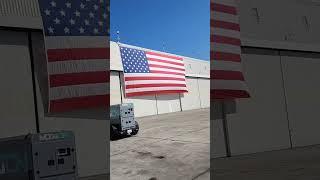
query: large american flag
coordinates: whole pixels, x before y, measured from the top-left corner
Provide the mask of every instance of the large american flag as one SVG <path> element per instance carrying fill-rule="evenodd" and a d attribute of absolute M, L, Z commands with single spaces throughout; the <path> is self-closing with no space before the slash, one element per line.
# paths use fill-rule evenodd
<path fill-rule="evenodd" d="M 109 41 L 108 28 L 109 24 L 107 0 L 39 0 L 40 7 L 43 23 L 47 59 L 49 83 L 49 112 L 62 112 L 80 109 L 108 107 L 109 103 Z"/>
<path fill-rule="evenodd" d="M 163 53 L 156 52 L 145 50 L 140 50 L 136 48 L 125 47 L 120 45 L 120 49 L 123 68 L 124 75 L 124 79 L 125 93 L 126 97 L 139 96 L 154 94 L 179 93 L 187 92 L 186 80 L 185 75 L 185 69 L 184 65 L 183 58 L 176 56 L 170 55 Z"/>
<path fill-rule="evenodd" d="M 211 0 L 211 20 L 210 24 L 211 28 L 211 33 L 210 37 L 211 45 L 211 50 L 210 54 L 212 62 L 211 69 L 211 77 L 212 81 L 211 92 L 211 98 L 216 99 L 224 99 L 245 98 L 250 97 L 248 89 L 246 85 L 242 70 L 241 63 L 241 51 L 240 30 L 239 19 L 237 11 L 236 2 L 233 0 Z"/>

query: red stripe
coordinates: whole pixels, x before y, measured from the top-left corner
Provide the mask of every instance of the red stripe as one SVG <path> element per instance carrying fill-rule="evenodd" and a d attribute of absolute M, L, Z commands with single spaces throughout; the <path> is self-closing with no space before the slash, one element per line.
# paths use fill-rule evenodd
<path fill-rule="evenodd" d="M 160 94 L 167 94 L 176 93 L 174 94 L 179 93 L 184 93 L 189 91 L 186 90 L 164 90 L 160 91 L 150 91 L 138 92 L 130 93 L 126 93 L 126 97 L 141 96 L 149 95 Z"/>
<path fill-rule="evenodd" d="M 235 23 L 228 22 L 216 20 L 211 20 L 211 24 L 210 26 L 214 28 L 216 27 L 226 29 L 237 31 L 240 31 L 240 25 Z"/>
<path fill-rule="evenodd" d="M 110 57 L 110 52 L 109 48 L 74 48 L 70 49 L 49 49 L 47 50 L 48 60 L 50 62 L 60 61 L 79 60 L 98 59 L 109 59 Z"/>
<path fill-rule="evenodd" d="M 78 109 L 82 109 L 97 108 L 103 107 L 108 108 L 110 103 L 110 98 L 109 94 L 105 94 L 107 95 L 98 95 L 94 96 L 80 97 L 70 98 L 58 100 L 51 100 L 50 103 L 50 112 L 63 112 L 70 111 Z"/>
<path fill-rule="evenodd" d="M 230 61 L 237 62 L 241 62 L 241 55 L 239 54 L 227 53 L 221 52 L 211 51 L 210 54 L 211 59 L 216 60 Z"/>
<path fill-rule="evenodd" d="M 185 69 L 180 68 L 172 67 L 161 65 L 149 64 L 149 67 L 163 68 L 175 70 L 184 71 Z"/>
<path fill-rule="evenodd" d="M 110 73 L 106 71 L 99 71 L 95 72 L 88 72 L 74 73 L 60 74 L 50 75 L 50 87 L 55 87 L 73 85 L 87 84 L 100 83 L 106 83 L 110 81 Z"/>
<path fill-rule="evenodd" d="M 250 94 L 246 91 L 242 90 L 232 90 L 220 89 L 218 90 L 214 89 L 216 90 L 211 90 L 210 93 L 210 99 L 228 99 L 245 98 L 250 98 Z"/>
<path fill-rule="evenodd" d="M 153 87 L 186 87 L 186 84 L 171 84 L 167 83 L 169 84 L 142 84 L 130 85 L 126 85 L 126 89 L 140 88 Z"/>
<path fill-rule="evenodd" d="M 157 62 L 166 63 L 170 64 L 177 65 L 184 67 L 184 64 L 183 63 L 179 63 L 170 61 L 164 60 L 153 58 L 148 58 L 149 61 Z"/>
<path fill-rule="evenodd" d="M 185 81 L 185 79 L 183 78 L 165 77 L 153 77 L 147 76 L 143 76 L 141 77 L 125 77 L 125 81 L 129 81 L 140 80 L 174 80 L 181 81 Z"/>
<path fill-rule="evenodd" d="M 239 80 L 244 81 L 244 77 L 242 73 L 243 72 L 235 71 L 218 70 L 212 70 L 210 74 L 211 79 L 228 80 Z"/>
<path fill-rule="evenodd" d="M 181 75 L 185 76 L 185 74 L 183 73 L 172 72 L 166 71 L 155 70 L 151 70 L 151 73 L 167 74 L 177 75 Z"/>
<path fill-rule="evenodd" d="M 146 52 L 146 54 L 158 56 L 164 57 L 177 60 L 181 60 L 182 62 L 183 58 L 182 57 L 174 56 L 172 56 L 164 54 L 153 52 Z"/>
<path fill-rule="evenodd" d="M 237 11 L 236 7 L 222 4 L 214 3 L 209 4 L 211 5 L 211 10 L 221 12 L 230 14 L 237 15 Z"/>
<path fill-rule="evenodd" d="M 238 46 L 240 47 L 241 45 L 241 40 L 237 38 L 228 37 L 224 36 L 216 35 L 211 35 L 211 39 L 210 37 L 211 42 L 226 44 L 228 44 Z"/>

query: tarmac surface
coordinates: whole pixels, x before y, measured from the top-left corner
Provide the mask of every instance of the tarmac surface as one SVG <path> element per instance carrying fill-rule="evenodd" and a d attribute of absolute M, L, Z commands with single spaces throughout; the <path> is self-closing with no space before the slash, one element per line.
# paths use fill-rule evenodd
<path fill-rule="evenodd" d="M 115 141 L 111 141 L 110 153 L 111 179 L 114 180 L 208 180 L 210 175 L 210 130 L 209 109 L 201 109 L 160 115 L 137 118 L 140 128 L 138 135 L 121 139 Z"/>
<path fill-rule="evenodd" d="M 282 180 L 320 180 L 320 145 L 316 145 L 318 146 L 313 146 L 284 150 L 265 152 L 247 155 L 235 156 L 236 157 L 214 159 L 212 160 L 213 166 L 213 180 Z"/>
<path fill-rule="evenodd" d="M 80 180 L 109 180 L 110 179 L 108 174 L 101 174 L 103 175 L 99 175 L 87 177 L 82 177 L 78 179 Z"/>

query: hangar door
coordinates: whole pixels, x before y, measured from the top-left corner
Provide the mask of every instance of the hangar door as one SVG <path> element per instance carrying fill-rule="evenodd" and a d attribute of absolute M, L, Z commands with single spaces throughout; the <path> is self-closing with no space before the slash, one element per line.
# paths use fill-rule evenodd
<path fill-rule="evenodd" d="M 28 36 L 26 32 L 19 32 L 3 30 L 0 30 L 0 80 L 1 84 L 0 93 L 0 126 L 2 127 L 0 133 L 0 138 L 19 135 L 36 132 L 35 113 L 34 108 L 31 64 L 28 46 Z"/>
<path fill-rule="evenodd" d="M 320 116 L 319 112 L 320 100 L 319 95 L 320 87 L 319 80 L 320 74 L 319 70 L 320 66 L 320 53 L 301 53 L 285 52 L 281 57 L 283 61 L 284 76 L 285 88 L 287 100 L 288 115 L 293 147 L 305 146 L 319 144 L 320 142 L 320 132 L 319 130 L 320 124 L 319 120 Z"/>

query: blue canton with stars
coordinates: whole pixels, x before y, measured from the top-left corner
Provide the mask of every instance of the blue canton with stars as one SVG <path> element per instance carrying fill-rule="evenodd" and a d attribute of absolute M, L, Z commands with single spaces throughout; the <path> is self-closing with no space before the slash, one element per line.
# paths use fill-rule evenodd
<path fill-rule="evenodd" d="M 43 21 L 45 35 L 48 36 L 108 36 L 109 12 L 109 7 L 107 3 L 108 0 L 39 0 L 40 8 Z"/>
<path fill-rule="evenodd" d="M 131 48 L 121 47 L 120 48 L 121 56 L 123 67 L 125 73 L 150 73 L 150 70 L 146 54 L 144 51 Z"/>

